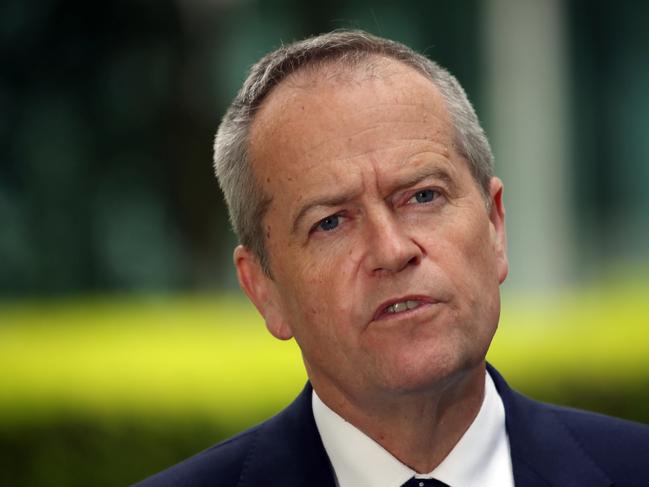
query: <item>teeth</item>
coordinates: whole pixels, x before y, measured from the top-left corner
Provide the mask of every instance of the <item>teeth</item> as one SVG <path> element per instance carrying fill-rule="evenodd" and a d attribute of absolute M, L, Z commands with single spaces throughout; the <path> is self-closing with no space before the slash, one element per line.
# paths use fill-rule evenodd
<path fill-rule="evenodd" d="M 408 301 L 396 303 L 387 307 L 385 312 L 392 313 L 397 313 L 402 312 L 407 310 L 411 310 L 416 308 L 420 305 L 419 301 L 407 300 Z"/>
<path fill-rule="evenodd" d="M 421 304 L 417 301 L 409 300 L 410 301 L 406 301 L 406 304 L 408 309 L 412 309 L 416 308 Z"/>

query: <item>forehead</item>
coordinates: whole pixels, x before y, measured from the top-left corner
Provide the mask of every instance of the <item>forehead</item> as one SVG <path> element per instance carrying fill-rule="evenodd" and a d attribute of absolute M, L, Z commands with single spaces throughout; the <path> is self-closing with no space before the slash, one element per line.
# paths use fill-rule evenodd
<path fill-rule="evenodd" d="M 423 145 L 447 156 L 452 146 L 452 126 L 445 102 L 438 90 L 430 80 L 413 68 L 392 59 L 375 58 L 371 64 L 345 68 L 325 64 L 313 70 L 298 71 L 280 83 L 269 95 L 260 108 L 252 125 L 250 136 L 250 160 L 256 176 L 272 197 L 279 175 L 301 178 L 313 168 L 336 164 L 340 165 L 360 157 L 372 157 L 373 152 L 401 149 L 416 151 Z M 401 150 L 401 158 L 409 156 Z"/>

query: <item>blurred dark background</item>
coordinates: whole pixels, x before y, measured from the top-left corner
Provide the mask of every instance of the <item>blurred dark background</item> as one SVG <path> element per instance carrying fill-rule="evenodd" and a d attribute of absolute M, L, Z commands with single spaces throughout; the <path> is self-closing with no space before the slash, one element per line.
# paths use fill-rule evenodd
<path fill-rule="evenodd" d="M 0 485 L 126 485 L 266 416 L 285 404 L 304 380 L 296 350 L 266 352 L 268 345 L 259 345 L 253 369 L 229 355 L 263 331 L 261 323 L 238 297 L 230 257 L 235 241 L 211 166 L 213 134 L 251 64 L 280 44 L 337 28 L 359 28 L 406 43 L 450 69 L 465 87 L 493 143 L 498 173 L 504 179 L 512 273 L 505 286 L 506 320 L 523 327 L 510 338 L 505 325 L 500 364 L 519 387 L 542 398 L 649 422 L 648 312 L 649 268 L 649 4 L 641 1 L 567 0 L 296 1 L 290 0 L 121 0 L 109 2 L 3 0 L 0 9 L 0 371 Z M 249 382 L 270 369 L 268 391 L 245 390 L 256 409 L 242 409 L 243 400 L 214 394 Z M 552 367 L 565 382 L 548 381 L 543 367 Z M 254 326 L 234 329 L 241 320 Z"/>
<path fill-rule="evenodd" d="M 647 4 L 639 1 L 611 2 L 575 0 L 547 2 L 540 15 L 534 2 L 479 1 L 316 2 L 232 0 L 120 1 L 94 3 L 59 0 L 32 2 L 5 0 L 0 7 L 0 225 L 0 297 L 136 290 L 185 290 L 234 286 L 229 263 L 233 242 L 222 200 L 211 171 L 212 135 L 251 63 L 280 43 L 341 27 L 363 28 L 404 42 L 446 65 L 462 81 L 492 136 L 500 171 L 506 179 L 512 218 L 522 224 L 509 227 L 514 262 L 512 278 L 531 287 L 599 274 L 613 263 L 647 264 L 649 192 L 644 189 L 648 179 L 649 39 Z M 555 178 L 543 191 L 547 199 L 524 204 L 548 208 L 536 222 L 526 212 L 516 219 L 516 188 L 538 183 L 510 148 L 522 140 L 526 145 L 520 152 Z M 565 232 L 544 235 L 544 251 L 569 263 L 552 277 L 539 279 L 528 258 L 530 226 L 545 230 L 547 219 L 561 219 Z M 529 61 L 555 82 L 550 88 L 543 78 L 525 88 L 521 99 L 509 87 Z M 534 123 L 551 116 L 550 123 L 564 130 L 548 141 Z M 521 36 L 538 26 L 537 45 L 528 46 Z M 506 132 L 507 122 L 516 128 L 528 123 L 530 136 Z M 545 106 L 562 102 L 555 112 L 540 112 L 533 99 Z M 562 208 L 553 208 L 550 200 L 559 200 Z"/>

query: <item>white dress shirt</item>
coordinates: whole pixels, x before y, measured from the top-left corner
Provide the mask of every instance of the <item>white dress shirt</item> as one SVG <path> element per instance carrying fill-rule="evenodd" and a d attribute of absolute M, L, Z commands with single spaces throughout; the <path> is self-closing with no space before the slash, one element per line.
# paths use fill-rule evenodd
<path fill-rule="evenodd" d="M 326 406 L 314 391 L 312 404 L 315 421 L 327 453 L 333 467 L 337 485 L 341 487 L 399 487 L 411 478 L 435 478 L 452 487 L 514 487 L 509 441 L 506 433 L 504 406 L 488 373 L 485 380 L 485 396 L 477 416 L 465 433 L 443 461 L 429 474 L 419 474 L 402 463 L 376 442 Z"/>

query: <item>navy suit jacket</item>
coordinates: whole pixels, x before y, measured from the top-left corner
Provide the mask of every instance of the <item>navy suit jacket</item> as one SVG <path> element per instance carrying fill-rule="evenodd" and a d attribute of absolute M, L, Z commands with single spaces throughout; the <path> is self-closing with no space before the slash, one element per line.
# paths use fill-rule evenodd
<path fill-rule="evenodd" d="M 504 380 L 491 366 L 488 370 L 504 403 L 507 431 L 510 443 L 515 487 L 645 487 L 649 486 L 649 426 L 582 411 L 545 404 L 534 401 L 510 389 Z M 272 418 L 185 461 L 139 483 L 137 487 L 188 486 L 259 487 L 282 486 L 335 487 L 332 468 L 316 427 L 311 408 L 312 388 L 308 384 L 292 404 Z"/>

